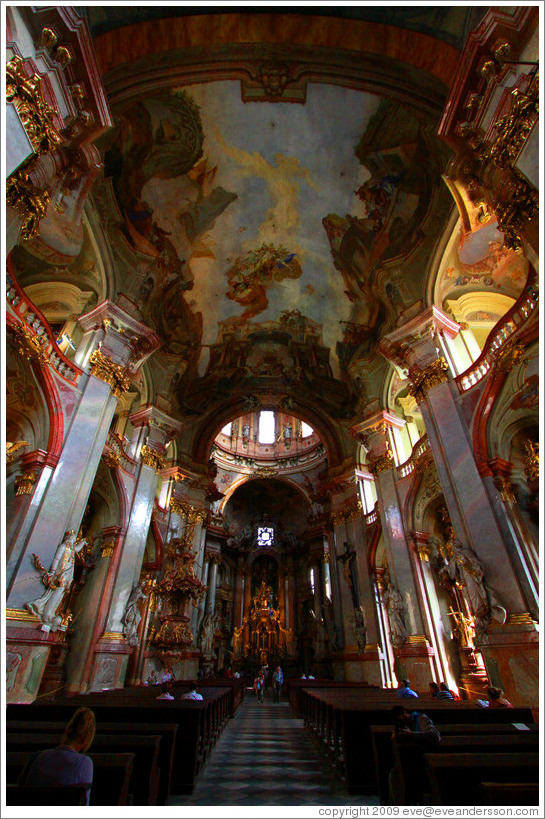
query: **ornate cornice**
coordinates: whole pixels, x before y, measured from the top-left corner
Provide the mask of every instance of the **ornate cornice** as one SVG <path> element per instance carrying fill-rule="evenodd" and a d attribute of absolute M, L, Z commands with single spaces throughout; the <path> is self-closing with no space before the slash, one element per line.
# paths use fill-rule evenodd
<path fill-rule="evenodd" d="M 441 356 L 431 363 L 427 365 L 420 371 L 412 375 L 412 383 L 409 388 L 409 392 L 419 404 L 425 399 L 430 389 L 448 380 L 448 365 L 445 359 Z"/>
<path fill-rule="evenodd" d="M 154 469 L 156 473 L 160 472 L 164 468 L 165 460 L 162 454 L 156 450 L 144 444 L 141 449 L 140 456 L 143 464 Z"/>
<path fill-rule="evenodd" d="M 112 389 L 112 394 L 116 397 L 120 397 L 123 393 L 127 391 L 130 385 L 130 375 L 128 370 L 120 364 L 117 364 L 110 358 L 97 349 L 92 354 L 89 359 L 91 366 L 91 374 L 101 380 L 110 385 Z"/>

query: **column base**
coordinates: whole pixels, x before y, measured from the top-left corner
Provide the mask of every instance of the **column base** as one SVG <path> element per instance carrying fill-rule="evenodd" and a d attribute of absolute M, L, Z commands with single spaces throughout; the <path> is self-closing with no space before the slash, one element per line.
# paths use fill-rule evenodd
<path fill-rule="evenodd" d="M 50 656 L 51 650 L 58 642 L 58 633 L 48 634 L 42 631 L 40 619 L 26 611 L 9 609 L 7 613 L 6 646 L 6 703 L 29 703 L 34 701 L 38 694 L 46 666 Z"/>
<path fill-rule="evenodd" d="M 535 624 L 528 615 L 510 615 L 504 625 L 492 626 L 481 638 L 478 645 L 484 661 L 490 684 L 503 690 L 506 698 L 515 706 L 529 706 L 535 708 L 539 707 L 539 634 Z"/>
<path fill-rule="evenodd" d="M 361 682 L 374 686 L 382 687 L 384 683 L 382 672 L 382 663 L 384 656 L 379 646 L 375 645 L 369 645 L 362 651 L 350 647 L 334 655 L 331 659 L 334 681 Z"/>
<path fill-rule="evenodd" d="M 402 679 L 409 679 L 413 690 L 429 693 L 429 682 L 435 679 L 435 671 L 433 666 L 432 659 L 435 655 L 435 651 L 430 645 L 425 635 L 409 635 L 405 644 L 400 648 L 394 649 L 394 669 L 398 682 Z"/>

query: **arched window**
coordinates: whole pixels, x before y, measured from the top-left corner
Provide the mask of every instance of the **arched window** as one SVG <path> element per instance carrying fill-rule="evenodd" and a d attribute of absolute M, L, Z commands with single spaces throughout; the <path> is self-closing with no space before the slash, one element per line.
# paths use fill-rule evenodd
<path fill-rule="evenodd" d="M 275 441 L 275 428 L 274 411 L 261 411 L 259 417 L 259 432 L 258 439 L 260 444 L 273 444 Z"/>
<path fill-rule="evenodd" d="M 232 422 L 230 422 L 224 426 L 221 431 L 222 433 L 223 434 L 230 437 L 231 436 L 232 426 Z"/>
<path fill-rule="evenodd" d="M 308 437 L 313 434 L 313 430 L 309 425 L 304 422 L 302 422 L 302 436 L 303 438 Z"/>

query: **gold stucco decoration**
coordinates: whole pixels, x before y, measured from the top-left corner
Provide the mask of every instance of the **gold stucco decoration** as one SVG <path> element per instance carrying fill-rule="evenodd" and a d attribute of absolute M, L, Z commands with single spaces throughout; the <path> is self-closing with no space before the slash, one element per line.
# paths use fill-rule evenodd
<path fill-rule="evenodd" d="M 368 465 L 370 471 L 375 477 L 385 471 L 393 468 L 395 464 L 394 457 L 391 451 L 387 450 L 387 451 L 371 460 Z"/>
<path fill-rule="evenodd" d="M 123 393 L 127 391 L 130 385 L 130 378 L 128 370 L 121 365 L 115 363 L 112 359 L 105 355 L 99 350 L 95 350 L 90 357 L 91 370 L 91 374 L 101 380 L 110 385 L 112 389 L 112 394 L 116 397 L 120 397 Z"/>
<path fill-rule="evenodd" d="M 157 472 L 161 471 L 164 468 L 165 460 L 162 454 L 156 450 L 144 444 L 141 449 L 140 456 L 143 464 L 152 468 Z"/>
<path fill-rule="evenodd" d="M 27 170 L 21 169 L 8 178 L 6 182 L 6 201 L 9 206 L 16 210 L 22 219 L 21 237 L 24 241 L 31 239 L 39 233 L 39 222 L 45 216 L 50 199 L 50 193 L 46 190 L 41 190 L 32 184 Z"/>
<path fill-rule="evenodd" d="M 38 475 L 34 472 L 29 472 L 17 477 L 15 480 L 16 494 L 18 496 L 32 494 L 34 486 L 38 479 Z"/>
<path fill-rule="evenodd" d="M 442 356 L 433 362 L 425 366 L 424 369 L 414 375 L 412 379 L 412 383 L 409 388 L 409 392 L 419 404 L 425 399 L 430 389 L 448 380 L 448 364 Z"/>
<path fill-rule="evenodd" d="M 17 111 L 35 153 L 40 154 L 51 153 L 62 142 L 62 138 L 53 124 L 54 109 L 47 104 L 44 99 L 39 75 L 35 74 L 30 77 L 26 74 L 22 58 L 16 55 L 6 64 L 6 100 L 12 103 Z"/>

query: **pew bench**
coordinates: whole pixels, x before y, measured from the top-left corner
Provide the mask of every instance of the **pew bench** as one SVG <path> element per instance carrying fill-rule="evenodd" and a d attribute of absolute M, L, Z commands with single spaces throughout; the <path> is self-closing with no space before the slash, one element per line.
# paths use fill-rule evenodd
<path fill-rule="evenodd" d="M 134 754 L 121 754 L 88 752 L 88 756 L 92 759 L 94 768 L 92 785 L 90 797 L 90 806 L 123 806 L 129 804 L 129 787 L 133 766 Z M 6 764 L 6 784 L 16 785 L 25 767 L 34 755 L 33 751 L 9 751 L 5 752 Z"/>
<path fill-rule="evenodd" d="M 535 785 L 539 782 L 539 753 L 502 754 L 496 753 L 475 754 L 471 753 L 455 754 L 424 754 L 426 768 L 431 788 L 431 796 L 432 804 L 445 806 L 456 805 L 482 805 L 483 793 L 480 785 L 484 782 L 505 782 L 527 783 Z"/>
<path fill-rule="evenodd" d="M 87 787 L 81 785 L 53 786 L 20 786 L 16 784 L 6 784 L 6 806 L 34 806 L 39 807 L 76 806 L 86 806 Z"/>
<path fill-rule="evenodd" d="M 480 785 L 482 805 L 491 806 L 539 806 L 539 783 L 489 782 L 482 782 Z"/>

